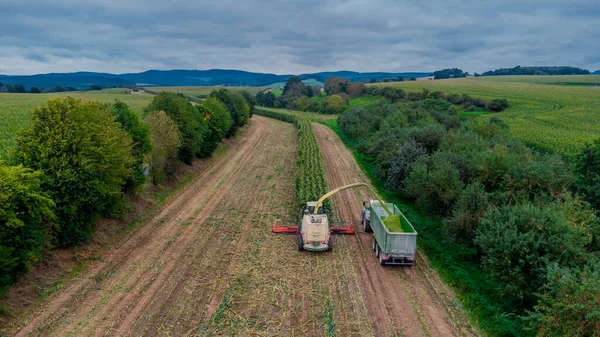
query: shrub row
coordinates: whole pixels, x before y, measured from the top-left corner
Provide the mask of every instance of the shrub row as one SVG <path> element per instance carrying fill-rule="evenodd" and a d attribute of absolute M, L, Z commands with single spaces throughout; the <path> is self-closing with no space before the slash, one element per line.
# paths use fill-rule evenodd
<path fill-rule="evenodd" d="M 147 174 L 153 183 L 158 183 L 174 173 L 178 159 L 190 165 L 194 158 L 211 156 L 221 138 L 232 135 L 248 121 L 250 109 L 242 95 L 220 90 L 195 107 L 182 96 L 172 93 L 159 93 L 145 110 L 145 117 L 143 121 L 123 103 L 118 101 L 111 105 L 94 102 L 84 102 L 70 97 L 50 99 L 41 107 L 34 110 L 30 127 L 19 134 L 16 148 L 8 163 L 0 163 L 0 290 L 13 282 L 17 275 L 39 260 L 44 249 L 55 247 L 67 247 L 84 243 L 91 237 L 97 217 L 114 216 L 125 211 L 125 193 L 137 193 L 145 183 Z"/>
<path fill-rule="evenodd" d="M 445 100 L 454 105 L 457 105 L 468 111 L 472 111 L 481 109 L 485 109 L 492 112 L 500 112 L 507 109 L 510 105 L 506 99 L 495 99 L 491 101 L 486 101 L 482 99 L 474 98 L 466 94 L 448 94 L 438 91 L 431 91 L 425 88 L 420 92 L 410 92 L 406 91 L 402 88 L 387 86 L 369 86 L 364 89 L 365 94 L 376 96 L 381 96 L 394 103 L 402 101 L 409 101 L 414 102 L 429 99 Z"/>
<path fill-rule="evenodd" d="M 526 335 L 561 336 L 570 335 L 574 326 L 582 329 L 578 335 L 592 336 L 600 324 L 600 306 L 590 306 L 589 297 L 600 299 L 600 287 L 593 288 L 587 278 L 597 274 L 599 268 L 597 256 L 600 249 L 600 225 L 592 207 L 570 191 L 574 178 L 567 164 L 559 156 L 537 153 L 509 135 L 505 123 L 496 118 L 459 120 L 449 101 L 438 99 L 427 99 L 413 102 L 383 103 L 352 109 L 340 117 L 339 124 L 344 134 L 356 141 L 358 151 L 375 165 L 378 177 L 388 189 L 414 201 L 431 215 L 442 219 L 446 235 L 444 239 L 453 241 L 452 248 L 444 253 L 456 259 L 478 261 L 477 268 L 483 268 L 496 286 L 486 289 L 462 288 L 463 291 L 475 291 L 480 312 L 486 312 L 486 327 L 494 336 L 522 336 Z M 582 280 L 567 294 L 561 293 L 575 276 Z M 465 279 L 463 266 L 451 266 L 451 270 L 460 274 L 459 278 Z M 457 283 L 464 287 L 466 283 L 462 280 Z"/>

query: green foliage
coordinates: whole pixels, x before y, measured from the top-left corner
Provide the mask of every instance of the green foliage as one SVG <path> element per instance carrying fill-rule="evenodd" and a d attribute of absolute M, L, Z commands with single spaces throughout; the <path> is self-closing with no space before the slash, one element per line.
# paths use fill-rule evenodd
<path fill-rule="evenodd" d="M 327 114 L 335 114 L 340 113 L 345 109 L 346 105 L 346 103 L 342 97 L 338 95 L 332 95 L 327 97 L 322 101 L 321 106 L 321 112 Z"/>
<path fill-rule="evenodd" d="M 181 145 L 179 149 L 179 159 L 188 165 L 191 164 L 195 156 L 200 156 L 202 152 L 203 142 L 203 138 L 207 130 L 206 126 L 199 111 L 193 107 L 191 103 L 185 98 L 174 93 L 162 92 L 155 96 L 152 101 L 144 110 L 148 114 L 155 111 L 163 111 L 172 119 L 177 123 L 181 136 Z"/>
<path fill-rule="evenodd" d="M 116 117 L 116 121 L 121 124 L 121 127 L 130 134 L 133 142 L 132 150 L 132 154 L 135 160 L 131 175 L 127 180 L 125 184 L 125 191 L 131 191 L 145 182 L 144 165 L 144 161 L 145 155 L 149 153 L 152 149 L 152 144 L 150 140 L 148 127 L 142 123 L 139 117 L 124 103 L 116 99 L 111 108 L 112 114 Z"/>
<path fill-rule="evenodd" d="M 203 156 L 208 156 L 212 154 L 217 147 L 218 144 L 231 128 L 232 122 L 231 116 L 223 103 L 214 97 L 209 97 L 204 100 L 202 104 L 197 106 L 207 124 L 210 133 L 205 140 L 205 145 L 203 149 Z"/>
<path fill-rule="evenodd" d="M 154 111 L 146 116 L 145 121 L 150 131 L 150 137 L 153 147 L 152 151 L 148 156 L 147 162 L 149 163 L 150 175 L 154 184 L 160 183 L 167 177 L 174 173 L 176 167 L 177 157 L 181 143 L 181 134 L 176 122 L 172 119 L 163 111 Z"/>
<path fill-rule="evenodd" d="M 113 210 L 114 203 L 122 194 L 122 186 L 131 175 L 131 169 L 135 160 L 132 155 L 132 140 L 130 135 L 121 128 L 107 106 L 94 102 L 83 103 L 79 100 L 69 97 L 51 99 L 43 106 L 34 111 L 30 128 L 24 130 L 19 138 L 17 146 L 16 161 L 32 169 L 42 171 L 46 177 L 42 185 L 56 204 L 55 212 L 58 222 L 54 232 L 58 246 L 75 245 L 86 241 L 92 233 L 96 216 Z"/>
<path fill-rule="evenodd" d="M 238 93 L 245 99 L 247 106 L 248 104 L 249 112 L 249 117 L 250 119 L 253 115 L 255 111 L 255 107 L 257 103 L 255 97 L 246 90 L 243 90 Z"/>
<path fill-rule="evenodd" d="M 256 94 L 256 103 L 258 106 L 269 107 L 273 107 L 275 102 L 276 97 L 273 93 L 271 89 L 270 91 L 266 92 L 262 91 Z"/>
<path fill-rule="evenodd" d="M 575 184 L 576 188 L 592 206 L 598 210 L 600 210 L 600 138 L 590 143 L 587 143 L 576 157 L 574 162 Z"/>
<path fill-rule="evenodd" d="M 560 267 L 556 264 L 550 265 L 547 280 L 543 288 L 538 305 L 535 306 L 535 311 L 527 320 L 530 329 L 537 332 L 538 337 L 557 337 L 570 336 L 595 337 L 600 336 L 600 288 L 597 283 L 600 278 L 600 265 L 597 260 L 592 260 L 588 265 L 580 270 Z"/>
<path fill-rule="evenodd" d="M 442 217 L 443 225 L 429 226 L 429 221 L 413 221 L 420 234 L 420 246 L 425 246 L 433 255 L 477 311 L 483 323 L 494 335 L 519 336 L 531 334 L 523 330 L 520 315 L 526 315 L 538 302 L 541 289 L 547 279 L 547 268 L 552 263 L 576 271 L 584 265 L 591 253 L 600 251 L 600 222 L 586 203 L 568 192 L 574 178 L 561 157 L 534 151 L 510 136 L 506 123 L 497 118 L 457 119 L 455 110 L 444 100 L 428 99 L 414 102 L 401 101 L 395 104 L 379 104 L 351 109 L 339 118 L 339 126 L 358 153 L 358 157 L 368 166 L 370 174 L 404 199 L 413 200 L 429 214 Z M 466 95 L 457 95 L 456 99 L 474 104 L 483 104 Z M 597 172 L 592 164 L 594 155 L 583 166 Z M 430 97 L 430 92 L 415 93 L 423 97 Z"/>
<path fill-rule="evenodd" d="M 486 109 L 490 111 L 496 112 L 500 112 L 506 110 L 509 106 L 509 102 L 505 99 L 495 99 L 486 104 Z"/>
<path fill-rule="evenodd" d="M 367 90 L 372 87 L 381 88 L 385 85 L 404 89 L 409 92 L 421 92 L 423 88 L 429 88 L 431 92 L 440 91 L 448 95 L 468 93 L 473 97 L 487 102 L 497 99 L 507 99 L 511 107 L 494 116 L 504 121 L 509 127 L 510 134 L 524 142 L 540 149 L 547 150 L 565 157 L 575 157 L 584 145 L 600 137 L 600 127 L 599 116 L 596 112 L 600 102 L 597 86 L 600 82 L 600 75 L 564 75 L 562 76 L 502 76 L 472 77 L 434 81 L 403 82 L 373 85 L 367 85 Z M 487 116 L 480 119 L 492 118 Z"/>
<path fill-rule="evenodd" d="M 550 264 L 557 263 L 562 266 L 572 267 L 584 264 L 588 257 L 585 247 L 589 242 L 590 238 L 580 229 L 573 227 L 561 212 L 550 206 L 540 208 L 532 203 L 525 203 L 491 209 L 481 220 L 481 224 L 476 230 L 475 243 L 483 253 L 483 265 L 495 277 L 499 280 L 504 295 L 518 302 L 532 303 L 534 296 L 547 280 L 547 271 Z"/>
<path fill-rule="evenodd" d="M 213 97 L 216 98 L 223 103 L 226 107 L 231 116 L 232 120 L 232 125 L 230 129 L 227 134 L 227 138 L 228 137 L 235 135 L 238 129 L 242 126 L 249 120 L 250 116 L 250 109 L 243 96 L 239 94 L 229 91 L 225 89 L 220 89 L 212 92 L 209 97 Z"/>
<path fill-rule="evenodd" d="M 445 222 L 447 232 L 452 239 L 457 242 L 461 242 L 469 246 L 474 246 L 475 231 L 479 226 L 480 220 L 486 213 L 490 206 L 490 197 L 482 185 L 476 182 L 467 186 L 462 192 L 455 205 L 452 212 L 452 216 L 448 218 Z"/>
<path fill-rule="evenodd" d="M 49 244 L 49 234 L 48 221 L 54 220 L 54 214 L 52 210 L 54 203 L 41 189 L 42 173 L 20 166 L 7 166 L 0 161 L 0 288 L 9 285 L 17 274 L 24 271 L 40 259 L 42 249 Z"/>
<path fill-rule="evenodd" d="M 460 174 L 457 168 L 448 161 L 443 158 L 437 156 L 432 158 L 423 157 L 416 162 L 413 169 L 406 182 L 406 190 L 409 196 L 415 198 L 418 204 L 436 214 L 443 215 L 447 214 L 450 209 L 459 196 L 463 188 L 463 184 L 460 179 Z"/>

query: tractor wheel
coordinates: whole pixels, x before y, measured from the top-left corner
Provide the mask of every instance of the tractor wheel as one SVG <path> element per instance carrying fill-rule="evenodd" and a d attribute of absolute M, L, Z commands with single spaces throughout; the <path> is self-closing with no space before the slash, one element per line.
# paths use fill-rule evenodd
<path fill-rule="evenodd" d="M 363 219 L 363 226 L 364 232 L 372 232 L 372 229 L 370 225 L 370 221 L 365 219 Z"/>
<path fill-rule="evenodd" d="M 298 251 L 304 251 L 304 242 L 302 237 L 301 228 L 301 224 L 298 225 L 297 234 L 297 243 Z"/>
<path fill-rule="evenodd" d="M 327 251 L 332 251 L 333 247 L 333 235 L 330 235 L 329 240 L 328 238 L 327 244 L 328 246 Z"/>
<path fill-rule="evenodd" d="M 297 243 L 298 251 L 304 251 L 304 243 L 302 237 L 302 236 L 299 231 L 299 233 L 297 235 Z"/>

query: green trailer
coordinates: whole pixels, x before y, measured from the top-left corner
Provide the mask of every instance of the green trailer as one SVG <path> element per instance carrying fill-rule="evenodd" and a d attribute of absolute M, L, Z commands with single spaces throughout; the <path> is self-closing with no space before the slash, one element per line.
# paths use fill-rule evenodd
<path fill-rule="evenodd" d="M 369 218 L 368 229 L 373 231 L 372 246 L 381 265 L 405 265 L 409 266 L 414 264 L 415 255 L 417 246 L 417 232 L 410 222 L 398 208 L 394 203 L 384 203 L 388 210 L 395 215 L 399 215 L 403 232 L 390 232 L 383 221 L 388 216 L 388 213 L 378 200 L 370 200 L 369 207 L 363 214 L 363 219 Z"/>

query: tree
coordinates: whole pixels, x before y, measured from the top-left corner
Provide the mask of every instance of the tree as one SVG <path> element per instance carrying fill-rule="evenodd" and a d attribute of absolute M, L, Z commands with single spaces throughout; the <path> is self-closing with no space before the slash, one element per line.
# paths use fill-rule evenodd
<path fill-rule="evenodd" d="M 34 86 L 30 88 L 30 93 L 41 93 L 41 90 L 37 87 Z"/>
<path fill-rule="evenodd" d="M 350 87 L 350 82 L 348 79 L 344 78 L 340 78 L 334 77 L 332 76 L 327 79 L 324 86 L 324 89 L 328 96 L 329 95 L 330 95 L 342 93 L 348 93 L 348 91 Z"/>
<path fill-rule="evenodd" d="M 85 242 L 92 234 L 96 217 L 114 209 L 114 203 L 122 194 L 122 187 L 131 173 L 131 168 L 134 162 L 131 137 L 115 120 L 108 106 L 95 102 L 86 102 L 68 97 L 50 99 L 41 107 L 34 110 L 30 127 L 21 133 L 17 142 L 16 161 L 32 169 L 42 171 L 46 177 L 43 182 L 42 187 L 56 203 L 55 213 L 58 220 L 57 226 L 53 228 L 57 244 L 61 246 L 75 245 Z"/>
<path fill-rule="evenodd" d="M 232 125 L 226 136 L 229 137 L 235 135 L 238 129 L 242 126 L 248 121 L 249 117 L 249 108 L 244 98 L 240 95 L 236 93 L 233 93 L 225 89 L 220 89 L 212 92 L 209 97 L 214 97 L 221 101 L 225 105 L 231 116 L 232 120 Z"/>
<path fill-rule="evenodd" d="M 249 117 L 250 119 L 253 115 L 255 110 L 256 101 L 255 97 L 250 94 L 247 90 L 243 90 L 239 92 L 245 100 L 249 108 Z"/>
<path fill-rule="evenodd" d="M 88 90 L 92 91 L 96 91 L 104 89 L 99 85 L 95 84 L 94 84 L 90 85 L 90 86 Z"/>
<path fill-rule="evenodd" d="M 301 80 L 298 76 L 292 76 L 290 77 L 289 77 L 284 86 L 282 95 L 286 95 L 287 94 L 295 87 L 297 87 L 303 84 Z"/>
<path fill-rule="evenodd" d="M 27 92 L 24 86 L 25 85 L 19 84 L 18 84 L 14 86 L 14 92 L 17 93 L 25 93 Z"/>
<path fill-rule="evenodd" d="M 583 268 L 562 268 L 557 264 L 553 264 L 549 267 L 547 280 L 543 287 L 539 302 L 535 307 L 535 311 L 526 319 L 529 324 L 529 329 L 535 331 L 539 337 L 586 336 L 598 336 L 600 329 L 600 288 L 597 283 L 600 278 L 600 262 L 593 260 Z"/>
<path fill-rule="evenodd" d="M 460 69 L 456 68 L 451 68 L 453 69 L 446 69 L 435 71 L 434 71 L 433 75 L 435 80 L 439 79 L 456 78 L 465 77 L 468 75 Z"/>
<path fill-rule="evenodd" d="M 346 105 L 345 101 L 344 100 L 341 96 L 337 95 L 332 95 L 327 97 L 322 101 L 321 105 L 321 109 L 323 113 L 330 114 L 336 114 L 341 112 L 345 109 Z"/>
<path fill-rule="evenodd" d="M 275 96 L 271 91 L 265 92 L 262 91 L 256 94 L 256 103 L 258 106 L 269 107 L 273 107 L 275 102 L 276 97 Z"/>
<path fill-rule="evenodd" d="M 585 247 L 591 240 L 584 231 L 572 226 L 561 211 L 549 206 L 541 208 L 530 202 L 515 205 L 493 208 L 481 219 L 479 227 L 475 231 L 475 243 L 483 253 L 483 265 L 493 276 L 497 278 L 505 296 L 519 302 L 533 303 L 534 296 L 547 281 L 547 274 L 548 268 L 553 262 L 563 267 L 582 265 L 588 258 Z"/>
<path fill-rule="evenodd" d="M 115 116 L 116 120 L 126 132 L 128 132 L 131 137 L 133 142 L 132 147 L 132 155 L 135 161 L 132 170 L 131 176 L 128 177 L 124 187 L 125 191 L 131 192 L 137 187 L 143 184 L 145 180 L 144 167 L 144 158 L 152 149 L 152 144 L 149 135 L 148 127 L 142 123 L 137 114 L 130 110 L 126 104 L 118 100 L 115 100 L 111 107 L 111 113 Z"/>
<path fill-rule="evenodd" d="M 204 100 L 202 104 L 197 106 L 207 124 L 211 134 L 206 138 L 205 155 L 208 156 L 215 150 L 218 144 L 231 128 L 232 121 L 231 116 L 223 103 L 214 97 L 209 97 Z"/>
<path fill-rule="evenodd" d="M 500 112 L 507 109 L 509 106 L 508 100 L 504 99 L 494 99 L 486 104 L 486 109 L 490 111 L 496 112 Z"/>
<path fill-rule="evenodd" d="M 168 176 L 174 173 L 176 166 L 179 148 L 181 144 L 181 135 L 177 123 L 172 119 L 163 111 L 153 111 L 146 116 L 144 120 L 150 131 L 150 137 L 153 147 L 147 159 L 149 166 L 151 179 L 154 184 L 160 183 Z"/>
<path fill-rule="evenodd" d="M 41 189 L 42 173 L 20 166 L 7 166 L 0 162 L 0 288 L 10 284 L 18 273 L 24 271 L 40 259 L 42 249 L 49 245 L 49 221 L 54 220 L 54 214 L 52 210 L 54 203 Z"/>
<path fill-rule="evenodd" d="M 420 158 L 427 154 L 426 149 L 411 139 L 411 140 L 405 142 L 400 148 L 391 161 L 390 167 L 387 174 L 387 180 L 385 186 L 387 189 L 396 190 L 403 190 L 405 186 L 405 182 L 412 171 L 414 163 Z"/>
<path fill-rule="evenodd" d="M 147 114 L 154 111 L 163 111 L 176 122 L 181 133 L 181 145 L 179 149 L 179 159 L 190 166 L 195 156 L 201 154 L 203 143 L 203 132 L 207 129 L 198 110 L 194 108 L 188 100 L 174 93 L 162 92 L 154 97 L 152 101 L 144 110 Z"/>

